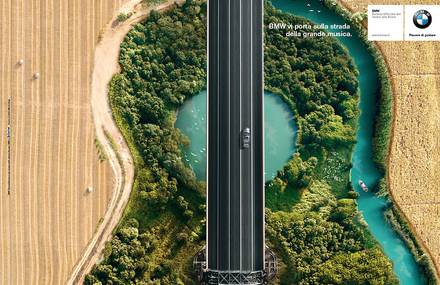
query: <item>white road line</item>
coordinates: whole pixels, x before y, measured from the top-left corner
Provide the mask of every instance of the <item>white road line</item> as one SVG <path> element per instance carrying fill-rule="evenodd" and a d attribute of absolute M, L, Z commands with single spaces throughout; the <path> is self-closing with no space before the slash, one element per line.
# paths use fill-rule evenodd
<path fill-rule="evenodd" d="M 230 58 L 232 37 L 231 36 L 231 17 L 230 0 L 228 0 L 228 136 L 229 140 L 228 145 L 228 236 L 229 234 L 228 243 L 228 270 L 231 270 L 230 265 L 231 267 L 231 250 L 230 252 L 231 246 L 231 175 L 230 171 L 231 167 L 231 154 L 230 150 L 231 140 L 231 113 L 230 109 L 231 105 L 231 62 Z"/>
<path fill-rule="evenodd" d="M 253 0 L 249 0 L 251 1 L 250 9 L 251 15 L 250 19 L 251 23 L 251 32 L 250 34 L 251 38 L 250 43 L 251 47 L 250 50 L 251 54 L 250 58 L 251 58 L 250 64 L 251 66 L 250 71 L 251 93 L 250 91 L 251 108 L 250 112 L 251 120 L 250 119 L 251 125 L 251 130 L 252 134 L 251 138 L 254 138 L 255 132 L 253 118 L 253 85 L 254 81 L 253 74 L 253 47 L 252 49 L 253 41 L 253 27 L 252 23 L 253 19 Z M 252 178 L 251 181 L 251 211 L 252 215 L 251 216 L 251 234 L 252 240 L 251 249 L 252 271 L 254 268 L 254 249 L 255 245 L 254 240 L 254 219 L 255 221 L 254 212 L 254 182 Z M 254 166 L 254 142 L 252 142 L 250 146 L 251 148 L 251 177 L 253 178 L 255 173 Z"/>
<path fill-rule="evenodd" d="M 265 82 L 264 77 L 264 1 L 259 0 L 257 1 L 261 1 L 261 10 L 262 8 L 261 15 L 261 32 L 260 36 L 261 43 L 261 60 L 260 65 L 261 63 L 262 81 L 262 87 L 261 92 L 264 94 L 261 94 L 261 100 L 262 124 L 262 138 L 261 136 L 262 144 L 262 165 L 263 175 L 260 182 L 262 186 L 262 211 L 263 209 L 262 218 L 263 222 L 262 223 L 263 227 L 262 232 L 263 236 L 262 238 L 263 252 L 263 256 L 265 256 L 265 178 L 264 174 L 265 164 L 265 123 L 264 100 L 265 100 L 264 95 Z M 263 269 L 265 264 L 265 260 L 263 260 Z"/>
<path fill-rule="evenodd" d="M 239 104 L 240 110 L 239 119 L 240 117 L 240 131 L 241 131 L 243 127 L 242 122 L 242 116 L 241 112 L 242 108 L 242 83 L 241 85 L 242 79 L 242 0 L 240 0 L 239 18 L 240 34 L 239 52 L 240 72 L 239 88 L 240 92 Z M 241 180 L 242 174 L 242 158 L 241 149 L 240 151 L 239 161 L 240 167 L 240 178 L 239 189 L 240 203 L 239 201 L 240 209 L 240 224 L 239 222 L 240 228 L 240 272 L 242 269 L 243 265 L 243 261 L 241 257 L 243 253 L 242 252 L 242 241 L 243 237 L 242 232 L 242 178 Z"/>
<path fill-rule="evenodd" d="M 217 94 L 219 94 L 219 87 L 220 89 L 219 82 L 219 78 L 220 70 L 218 62 L 219 62 L 219 55 L 220 45 L 219 47 L 220 39 L 220 32 L 219 25 L 220 21 L 219 19 L 220 15 L 219 8 L 219 2 L 217 2 L 217 37 L 217 79 L 216 77 L 217 83 Z M 218 239 L 219 233 L 219 200 L 220 202 L 219 195 L 219 178 L 217 174 L 216 180 L 217 188 L 217 207 L 216 211 L 217 225 L 217 239 L 216 237 L 217 242 L 216 247 L 217 245 L 217 268 L 219 264 L 219 237 Z M 216 144 L 216 148 L 217 154 L 216 158 L 217 160 L 217 168 L 216 170 L 218 174 L 219 169 L 219 144 Z M 217 126 L 216 124 L 217 132 L 217 141 L 219 138 L 219 118 L 220 116 L 218 111 L 217 114 Z M 219 96 L 215 96 L 217 97 L 217 108 L 219 105 L 220 101 Z"/>
<path fill-rule="evenodd" d="M 209 230 L 209 198 L 208 194 L 209 180 L 209 170 L 208 166 L 209 162 L 209 146 L 208 148 L 209 140 L 209 102 L 209 80 L 207 80 L 207 85 L 206 108 L 206 124 L 207 128 L 206 137 L 206 190 L 206 200 L 205 198 L 206 204 L 206 243 L 205 252 L 206 262 L 206 266 L 209 267 L 208 259 L 209 261 L 208 252 Z M 207 76 L 208 78 L 209 62 L 209 41 L 210 37 L 209 32 L 210 4 L 211 1 L 207 1 L 207 26 L 206 30 L 207 36 L 207 52 L 206 56 L 207 60 Z"/>

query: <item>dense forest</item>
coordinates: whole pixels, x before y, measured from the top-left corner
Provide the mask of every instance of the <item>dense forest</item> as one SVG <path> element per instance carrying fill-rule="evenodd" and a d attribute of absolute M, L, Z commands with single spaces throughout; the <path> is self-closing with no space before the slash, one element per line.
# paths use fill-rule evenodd
<path fill-rule="evenodd" d="M 113 238 L 106 246 L 104 260 L 86 277 L 85 284 L 195 284 L 191 263 L 193 256 L 203 245 L 205 237 L 205 187 L 203 182 L 197 181 L 192 171 L 182 160 L 181 148 L 190 142 L 174 126 L 177 110 L 186 99 L 206 88 L 206 4 L 200 1 L 188 1 L 183 5 L 163 14 L 153 12 L 145 22 L 135 26 L 122 43 L 120 59 L 121 73 L 115 76 L 110 84 L 110 99 L 115 118 L 129 144 L 136 162 L 136 179 L 132 195 L 124 217 Z M 358 95 L 357 71 L 344 48 L 333 38 L 288 38 L 278 31 L 266 29 L 265 64 L 266 88 L 281 97 L 294 112 L 298 126 L 298 151 L 272 181 L 267 183 L 266 231 L 269 244 L 282 261 L 277 284 L 397 284 L 391 265 L 360 219 L 356 206 L 356 195 L 349 183 L 350 156 L 355 141 Z M 304 19 L 283 13 L 266 4 L 265 22 L 306 23 Z"/>

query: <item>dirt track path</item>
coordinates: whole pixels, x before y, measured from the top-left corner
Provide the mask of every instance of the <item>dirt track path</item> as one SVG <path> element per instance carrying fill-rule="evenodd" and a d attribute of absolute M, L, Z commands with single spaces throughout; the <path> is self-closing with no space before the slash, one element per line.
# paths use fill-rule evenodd
<path fill-rule="evenodd" d="M 94 67 L 92 75 L 91 97 L 93 117 L 96 130 L 96 136 L 103 146 L 115 175 L 115 182 L 113 194 L 101 223 L 97 229 L 94 236 L 83 253 L 81 258 L 74 268 L 67 284 L 81 284 L 85 276 L 99 260 L 106 242 L 111 239 L 113 231 L 121 219 L 125 207 L 130 196 L 134 177 L 134 166 L 132 157 L 129 149 L 113 119 L 108 100 L 108 85 L 113 75 L 120 71 L 118 60 L 120 51 L 120 44 L 133 25 L 145 19 L 152 9 L 163 11 L 173 6 L 175 2 L 183 2 L 169 0 L 158 6 L 146 8 L 139 4 L 140 0 L 133 0 L 128 2 L 123 6 L 104 30 L 100 42 L 95 49 L 94 62 Z M 117 24 L 116 17 L 122 12 L 126 13 L 133 12 L 132 16 L 127 21 Z M 106 135 L 110 136 L 117 145 L 118 149 L 114 150 Z M 122 166 L 118 160 L 118 155 L 120 155 Z"/>

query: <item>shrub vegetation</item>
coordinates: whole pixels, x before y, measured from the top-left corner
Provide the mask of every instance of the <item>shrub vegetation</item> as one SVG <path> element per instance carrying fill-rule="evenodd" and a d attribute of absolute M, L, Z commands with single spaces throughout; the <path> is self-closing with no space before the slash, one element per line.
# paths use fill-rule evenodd
<path fill-rule="evenodd" d="M 162 14 L 154 12 L 144 23 L 136 25 L 121 45 L 121 73 L 115 76 L 110 85 L 110 99 L 116 121 L 126 137 L 136 161 L 136 179 L 132 196 L 124 217 L 113 239 L 107 245 L 104 258 L 86 278 L 85 284 L 195 284 L 191 263 L 193 256 L 201 247 L 205 238 L 204 183 L 196 181 L 194 174 L 182 161 L 181 146 L 189 142 L 174 126 L 176 111 L 186 99 L 204 89 L 206 77 L 206 4 L 199 1 L 187 1 L 184 5 Z M 356 207 L 356 200 L 348 180 L 351 154 L 355 140 L 358 96 L 357 72 L 347 52 L 334 38 L 287 38 L 275 30 L 266 30 L 265 69 L 267 90 L 282 97 L 295 114 L 299 127 L 298 151 L 274 180 L 266 184 L 267 194 L 266 227 L 268 242 L 282 261 L 278 284 L 397 284 L 391 265 L 360 219 Z M 285 14 L 266 4 L 265 22 L 309 23 L 304 19 Z"/>
<path fill-rule="evenodd" d="M 388 183 L 387 179 L 388 163 L 393 124 L 393 91 L 388 69 L 384 58 L 381 52 L 376 45 L 369 41 L 363 20 L 366 15 L 353 14 L 336 3 L 335 0 L 324 0 L 324 4 L 329 8 L 343 17 L 354 27 L 360 38 L 364 43 L 375 60 L 380 86 L 378 92 L 379 96 L 376 113 L 376 119 L 374 131 L 373 150 L 373 157 L 377 167 L 382 171 L 383 176 L 377 188 L 378 192 L 377 195 L 388 196 Z M 388 220 L 396 231 L 403 239 L 415 257 L 418 264 L 423 272 L 428 284 L 439 284 L 436 280 L 436 270 L 429 257 L 423 250 L 413 233 L 410 231 L 408 222 L 398 208 L 390 202 L 390 207 L 386 210 L 385 215 Z"/>

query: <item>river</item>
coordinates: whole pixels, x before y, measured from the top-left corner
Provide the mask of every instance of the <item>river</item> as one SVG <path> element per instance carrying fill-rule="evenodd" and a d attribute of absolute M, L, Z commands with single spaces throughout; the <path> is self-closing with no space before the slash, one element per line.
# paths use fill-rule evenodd
<path fill-rule="evenodd" d="M 337 39 L 347 48 L 357 67 L 360 72 L 359 78 L 361 95 L 359 107 L 362 112 L 358 123 L 357 140 L 352 159 L 353 166 L 352 173 L 352 184 L 359 194 L 358 207 L 371 232 L 381 245 L 387 255 L 392 261 L 394 265 L 394 271 L 402 285 L 420 285 L 426 283 L 412 254 L 399 236 L 393 230 L 385 218 L 383 213 L 387 203 L 386 199 L 378 197 L 371 193 L 366 193 L 361 190 L 357 181 L 361 179 L 368 185 L 375 185 L 381 177 L 372 159 L 372 143 L 373 127 L 377 92 L 379 84 L 374 61 L 367 49 L 355 32 L 351 30 L 352 37 L 342 37 Z M 273 5 L 282 11 L 306 18 L 315 23 L 329 25 L 336 24 L 343 25 L 345 22 L 343 18 L 325 7 L 320 1 L 310 1 L 272 0 Z M 339 30 L 329 30 L 335 32 Z"/>
<path fill-rule="evenodd" d="M 359 105 L 361 112 L 356 136 L 357 141 L 352 158 L 353 167 L 351 176 L 353 186 L 360 195 L 358 199 L 358 207 L 369 229 L 382 246 L 386 254 L 394 264 L 393 270 L 402 285 L 421 285 L 426 283 L 412 254 L 402 240 L 393 230 L 385 218 L 383 213 L 388 201 L 371 193 L 364 193 L 357 184 L 360 178 L 369 186 L 375 185 L 381 177 L 372 159 L 372 143 L 373 127 L 377 93 L 379 83 L 374 61 L 365 46 L 353 30 L 349 30 L 353 37 L 342 37 L 337 39 L 347 48 L 357 67 L 360 72 L 359 77 L 361 96 Z M 293 115 L 283 101 L 277 96 L 266 93 L 265 98 L 265 181 L 272 179 L 288 160 L 295 150 L 296 136 L 296 127 L 293 121 Z M 176 126 L 192 140 L 189 148 L 184 151 L 184 159 L 193 169 L 198 179 L 205 180 L 206 174 L 206 90 L 186 101 L 179 111 Z M 328 25 L 337 24 L 343 25 L 345 22 L 343 18 L 325 7 L 319 0 L 308 1 L 274 0 L 272 2 L 275 7 L 283 11 L 307 18 L 315 23 Z M 330 30 L 336 32 L 339 30 Z"/>
<path fill-rule="evenodd" d="M 280 97 L 266 92 L 264 97 L 265 127 L 265 180 L 268 181 L 272 179 L 276 176 L 277 171 L 282 169 L 294 152 L 297 138 L 297 130 L 294 121 L 293 113 Z M 199 180 L 205 180 L 206 172 L 206 91 L 203 91 L 186 101 L 180 109 L 176 123 L 176 127 L 180 129 L 182 133 L 189 137 L 191 142 L 188 148 L 184 149 L 183 153 L 183 157 L 193 170 Z"/>

